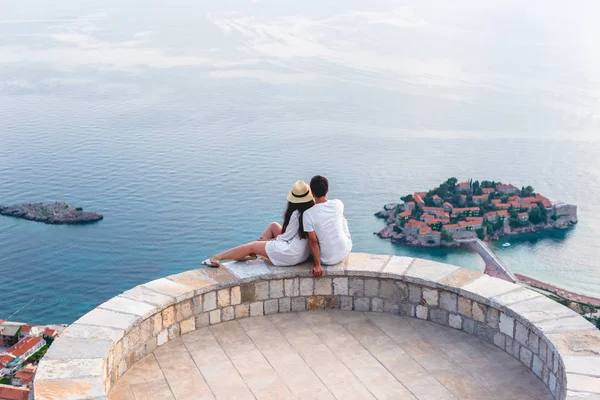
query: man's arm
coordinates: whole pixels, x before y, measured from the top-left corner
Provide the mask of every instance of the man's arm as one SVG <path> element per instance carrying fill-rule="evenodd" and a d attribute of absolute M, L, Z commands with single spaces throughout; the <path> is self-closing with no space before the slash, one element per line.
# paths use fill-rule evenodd
<path fill-rule="evenodd" d="M 313 231 L 308 233 L 309 246 L 314 262 L 314 267 L 311 271 L 314 277 L 319 277 L 323 275 L 323 270 L 321 266 L 320 255 L 320 248 L 318 238 L 315 232 Z"/>

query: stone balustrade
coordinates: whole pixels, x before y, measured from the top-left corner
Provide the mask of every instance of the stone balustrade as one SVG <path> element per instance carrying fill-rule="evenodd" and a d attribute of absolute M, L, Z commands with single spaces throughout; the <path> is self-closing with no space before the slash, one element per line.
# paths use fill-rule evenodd
<path fill-rule="evenodd" d="M 309 264 L 292 267 L 273 267 L 261 261 L 232 263 L 218 269 L 197 269 L 148 282 L 109 300 L 76 321 L 57 339 L 39 365 L 34 387 L 35 398 L 39 400 L 62 399 L 105 399 L 112 386 L 131 366 L 158 347 L 181 335 L 212 324 L 253 316 L 318 309 L 335 309 L 394 313 L 430 321 L 467 332 L 499 347 L 519 360 L 540 378 L 557 399 L 574 398 L 600 399 L 600 331 L 575 312 L 525 287 L 454 266 L 420 259 L 353 253 L 345 262 L 327 268 L 325 277 L 315 279 L 309 274 Z"/>

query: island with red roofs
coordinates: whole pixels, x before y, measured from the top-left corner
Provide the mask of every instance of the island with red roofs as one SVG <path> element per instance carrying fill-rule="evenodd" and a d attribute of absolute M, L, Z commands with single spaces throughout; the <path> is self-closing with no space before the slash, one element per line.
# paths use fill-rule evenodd
<path fill-rule="evenodd" d="M 387 225 L 377 234 L 381 237 L 414 246 L 431 247 L 452 247 L 478 240 L 496 240 L 504 236 L 538 232 L 550 229 L 565 229 L 577 223 L 577 209 L 575 205 L 553 202 L 543 195 L 535 192 L 532 186 L 520 187 L 489 180 L 460 182 L 455 178 L 451 178 L 429 191 L 417 192 L 401 197 L 402 203 L 388 203 L 376 216 L 385 219 Z"/>

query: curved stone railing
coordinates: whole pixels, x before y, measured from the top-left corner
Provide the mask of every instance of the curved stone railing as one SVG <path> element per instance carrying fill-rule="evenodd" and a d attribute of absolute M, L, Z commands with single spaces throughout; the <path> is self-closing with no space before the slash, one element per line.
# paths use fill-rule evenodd
<path fill-rule="evenodd" d="M 273 267 L 261 261 L 228 264 L 225 268 L 193 270 L 148 282 L 109 300 L 76 321 L 55 341 L 39 365 L 34 386 L 35 399 L 103 399 L 121 376 L 135 363 L 158 347 L 181 335 L 209 325 L 250 316 L 324 308 L 395 313 L 430 321 L 465 331 L 497 346 L 521 361 L 544 382 L 557 399 L 576 397 L 598 398 L 600 394 L 600 331 L 573 311 L 533 291 L 518 285 L 450 265 L 419 259 L 352 253 L 344 263 L 326 268 L 326 276 L 316 279 L 310 276 L 308 264 L 292 267 Z"/>

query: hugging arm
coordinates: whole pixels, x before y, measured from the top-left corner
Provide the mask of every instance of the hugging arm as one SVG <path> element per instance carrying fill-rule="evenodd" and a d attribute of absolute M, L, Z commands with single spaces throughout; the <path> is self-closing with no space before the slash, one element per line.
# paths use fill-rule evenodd
<path fill-rule="evenodd" d="M 318 238 L 315 232 L 313 231 L 308 233 L 309 246 L 314 262 L 314 266 L 311 272 L 315 277 L 319 277 L 323 275 L 323 270 L 321 266 L 320 255 L 320 248 Z"/>

